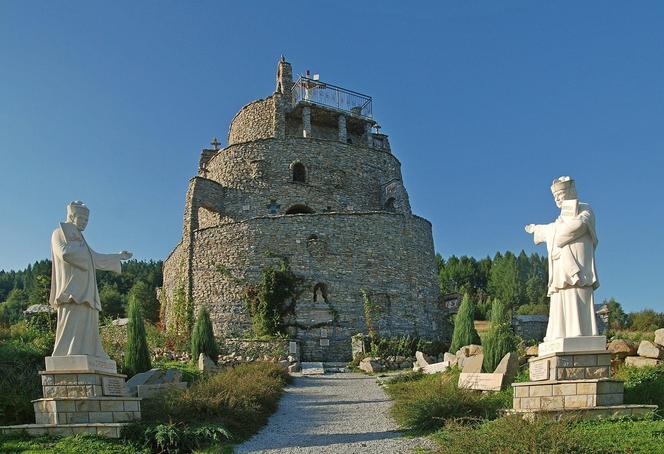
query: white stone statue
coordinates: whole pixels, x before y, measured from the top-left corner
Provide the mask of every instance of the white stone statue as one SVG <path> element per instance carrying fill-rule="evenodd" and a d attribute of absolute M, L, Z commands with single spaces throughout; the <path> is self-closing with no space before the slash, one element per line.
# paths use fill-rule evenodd
<path fill-rule="evenodd" d="M 534 234 L 535 244 L 546 242 L 548 253 L 549 276 L 548 283 L 548 295 L 550 299 L 550 314 L 544 344 L 558 342 L 550 351 L 563 351 L 569 349 L 561 343 L 567 338 L 574 338 L 582 336 L 598 336 L 598 331 L 595 316 L 593 291 L 599 286 L 595 265 L 594 253 L 598 242 L 595 229 L 595 217 L 589 204 L 578 202 L 574 180 L 567 176 L 554 180 L 551 189 L 556 204 L 561 210 L 561 214 L 553 223 L 541 225 L 530 224 L 525 227 L 526 232 Z M 576 342 L 573 351 L 585 348 L 589 350 L 604 348 L 600 339 L 585 338 L 586 343 Z"/>
<path fill-rule="evenodd" d="M 52 276 L 50 302 L 57 310 L 57 325 L 54 352 L 51 357 L 46 358 L 47 369 L 114 369 L 115 365 L 104 350 L 99 337 L 99 314 L 101 310 L 101 304 L 96 282 L 96 270 L 108 270 L 121 273 L 121 261 L 131 258 L 132 254 L 126 251 L 116 254 L 101 254 L 94 251 L 89 247 L 82 233 L 88 224 L 89 210 L 80 200 L 69 204 L 67 208 L 67 222 L 60 223 L 51 236 L 52 260 Z M 57 357 L 70 357 L 65 359 Z"/>

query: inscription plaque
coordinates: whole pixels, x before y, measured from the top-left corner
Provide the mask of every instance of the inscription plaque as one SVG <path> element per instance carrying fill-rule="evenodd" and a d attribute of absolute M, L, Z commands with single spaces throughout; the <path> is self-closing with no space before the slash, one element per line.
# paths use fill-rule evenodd
<path fill-rule="evenodd" d="M 330 345 L 330 340 L 326 338 L 324 339 L 320 339 L 320 346 L 324 346 L 326 347 Z"/>
<path fill-rule="evenodd" d="M 534 361 L 529 364 L 529 373 L 531 381 L 535 381 L 548 380 L 549 376 L 549 360 L 543 360 L 541 361 Z"/>
<path fill-rule="evenodd" d="M 293 341 L 289 342 L 289 353 L 293 354 L 297 354 L 298 350 L 297 342 L 291 342 Z"/>
<path fill-rule="evenodd" d="M 108 396 L 123 396 L 125 393 L 125 384 L 124 379 L 116 377 L 108 377 L 104 376 L 102 379 L 102 383 L 103 395 Z"/>

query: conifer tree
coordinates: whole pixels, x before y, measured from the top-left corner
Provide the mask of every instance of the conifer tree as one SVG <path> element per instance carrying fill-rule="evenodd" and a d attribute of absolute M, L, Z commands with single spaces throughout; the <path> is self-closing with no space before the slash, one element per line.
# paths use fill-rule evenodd
<path fill-rule="evenodd" d="M 127 374 L 131 376 L 151 369 L 150 353 L 148 348 L 145 328 L 141 305 L 136 298 L 129 303 L 128 310 L 128 316 L 129 320 L 128 324 L 127 345 L 125 353 L 124 364 Z"/>
<path fill-rule="evenodd" d="M 511 327 L 510 312 L 497 297 L 493 302 L 491 310 L 491 326 L 484 340 L 483 348 L 484 357 L 483 368 L 485 372 L 493 372 L 504 355 L 516 349 L 516 339 L 512 332 Z"/>
<path fill-rule="evenodd" d="M 480 344 L 480 338 L 474 326 L 474 306 L 467 293 L 465 294 L 455 319 L 452 341 L 450 348 L 450 352 L 455 352 L 462 347 L 471 344 Z"/>
<path fill-rule="evenodd" d="M 214 361 L 217 359 L 219 352 L 218 347 L 213 332 L 213 328 L 207 308 L 203 305 L 200 310 L 193 330 L 191 347 L 192 349 L 192 358 L 195 362 L 202 352 Z"/>

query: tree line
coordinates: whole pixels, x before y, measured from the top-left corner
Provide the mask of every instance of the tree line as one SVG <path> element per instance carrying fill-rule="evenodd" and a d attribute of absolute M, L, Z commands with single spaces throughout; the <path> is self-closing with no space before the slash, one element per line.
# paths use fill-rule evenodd
<path fill-rule="evenodd" d="M 156 294 L 156 288 L 162 286 L 163 277 L 162 272 L 162 261 L 146 261 L 130 260 L 122 263 L 122 273 L 118 274 L 107 271 L 97 271 L 97 279 L 103 314 L 114 318 L 125 317 L 128 302 L 130 298 L 134 298 L 141 302 L 145 318 L 152 322 L 157 322 L 159 318 L 159 305 Z M 0 323 L 11 324 L 21 319 L 26 308 L 34 304 L 48 304 L 51 282 L 51 260 L 45 259 L 36 262 L 19 271 L 6 271 L 0 270 Z"/>
<path fill-rule="evenodd" d="M 479 260 L 468 256 L 457 257 L 453 255 L 446 260 L 439 253 L 436 257 L 440 287 L 443 294 L 454 293 L 468 294 L 475 303 L 475 319 L 484 320 L 489 317 L 492 300 L 499 299 L 506 307 L 522 315 L 537 314 L 548 315 L 547 285 L 548 281 L 548 263 L 547 258 L 536 253 L 528 255 L 522 250 L 517 256 L 512 251 L 497 252 L 492 259 L 488 256 Z"/>

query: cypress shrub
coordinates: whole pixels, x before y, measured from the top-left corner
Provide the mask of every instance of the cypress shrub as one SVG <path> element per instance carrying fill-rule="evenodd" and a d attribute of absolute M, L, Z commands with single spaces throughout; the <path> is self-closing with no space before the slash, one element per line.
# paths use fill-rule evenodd
<path fill-rule="evenodd" d="M 450 352 L 455 352 L 463 346 L 471 344 L 481 344 L 480 338 L 474 326 L 474 315 L 475 309 L 473 304 L 468 295 L 469 294 L 465 294 L 455 319 L 452 341 L 450 348 Z"/>
<path fill-rule="evenodd" d="M 483 368 L 485 372 L 493 372 L 504 355 L 516 349 L 516 339 L 512 332 L 509 312 L 501 301 L 497 298 L 492 302 L 491 315 L 491 326 L 484 340 L 484 355 Z"/>
<path fill-rule="evenodd" d="M 128 316 L 129 320 L 128 325 L 127 344 L 124 361 L 125 370 L 129 376 L 151 369 L 150 353 L 148 347 L 142 309 L 140 304 L 137 299 L 132 299 L 129 304 L 128 309 Z"/>
<path fill-rule="evenodd" d="M 192 358 L 195 362 L 201 353 L 203 353 L 216 362 L 219 352 L 219 351 L 213 332 L 213 328 L 207 308 L 203 305 L 199 312 L 193 331 L 191 347 L 192 354 Z"/>

